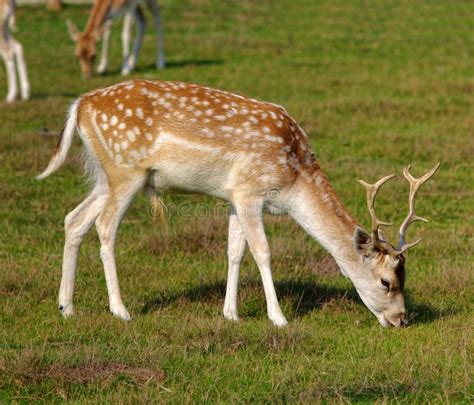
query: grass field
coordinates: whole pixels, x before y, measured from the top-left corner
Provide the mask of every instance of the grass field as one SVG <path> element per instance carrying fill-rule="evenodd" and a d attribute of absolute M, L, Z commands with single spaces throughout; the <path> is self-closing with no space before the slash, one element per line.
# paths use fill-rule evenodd
<path fill-rule="evenodd" d="M 53 401 L 271 402 L 353 401 L 358 402 L 472 402 L 473 329 L 474 139 L 474 8 L 471 1 L 364 1 L 262 0 L 256 1 L 162 0 L 168 69 L 155 71 L 153 31 L 148 29 L 135 77 L 191 81 L 283 104 L 307 131 L 317 158 L 343 201 L 364 226 L 370 224 L 363 190 L 354 180 L 364 178 L 371 181 L 413 162 L 415 176 L 427 170 L 437 161 L 443 162 L 438 175 L 419 193 L 418 211 L 433 221 L 412 227 L 409 237 L 422 236 L 425 240 L 408 254 L 406 297 L 411 327 L 399 330 L 382 328 L 361 302 L 350 282 L 339 274 L 324 250 L 286 218 L 266 218 L 278 295 L 290 326 L 280 331 L 267 321 L 264 296 L 257 267 L 248 254 L 243 264 L 239 294 L 240 323 L 228 322 L 221 316 L 226 278 L 226 217 L 210 213 L 216 202 L 200 196 L 164 196 L 171 214 L 168 233 L 152 221 L 148 200 L 142 194 L 135 202 L 120 229 L 116 252 L 122 295 L 134 319 L 127 324 L 110 315 L 96 232 L 91 232 L 81 250 L 75 299 L 77 316 L 65 321 L 56 311 L 62 257 L 64 216 L 83 199 L 88 190 L 79 171 L 80 147 L 78 140 L 61 172 L 40 183 L 33 179 L 48 163 L 56 139 L 39 135 L 39 129 L 60 130 L 68 104 L 83 91 L 120 81 L 119 23 L 114 28 L 110 74 L 83 82 L 63 20 L 70 18 L 83 28 L 88 7 L 67 7 L 58 15 L 39 8 L 19 8 L 17 37 L 24 43 L 32 87 L 32 101 L 0 106 L 0 402 Z M 379 195 L 379 216 L 399 223 L 407 212 L 407 185 L 401 175 Z M 4 69 L 0 69 L 0 96 L 6 94 Z"/>

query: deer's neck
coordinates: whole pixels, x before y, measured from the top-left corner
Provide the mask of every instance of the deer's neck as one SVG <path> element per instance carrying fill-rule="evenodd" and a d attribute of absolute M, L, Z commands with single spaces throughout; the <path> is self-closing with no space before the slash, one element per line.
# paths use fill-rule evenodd
<path fill-rule="evenodd" d="M 97 32 L 101 28 L 105 21 L 108 13 L 111 8 L 112 4 L 111 0 L 96 0 L 91 10 L 84 32 L 90 34 Z"/>
<path fill-rule="evenodd" d="M 290 215 L 335 258 L 343 274 L 350 277 L 359 260 L 353 246 L 353 236 L 358 223 L 350 214 L 340 200 L 324 174 L 318 167 L 313 173 L 299 176 L 293 187 L 290 199 Z"/>

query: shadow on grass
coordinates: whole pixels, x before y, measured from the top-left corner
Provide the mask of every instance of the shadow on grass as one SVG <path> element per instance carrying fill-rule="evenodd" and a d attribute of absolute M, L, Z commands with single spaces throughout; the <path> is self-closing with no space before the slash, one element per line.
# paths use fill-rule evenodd
<path fill-rule="evenodd" d="M 308 281 L 286 280 L 275 283 L 277 294 L 280 300 L 286 300 L 291 302 L 294 314 L 298 317 L 304 316 L 309 313 L 330 303 L 345 301 L 363 305 L 355 289 L 347 289 L 321 285 Z M 146 301 L 141 311 L 144 314 L 152 312 L 161 308 L 165 308 L 178 301 L 205 302 L 218 302 L 223 304 L 226 288 L 224 280 L 218 282 L 210 283 L 176 292 L 163 292 Z M 446 316 L 452 315 L 457 311 L 440 311 L 427 305 L 413 303 L 408 294 L 407 301 L 407 307 L 410 312 L 410 324 L 420 324 L 429 323 Z M 263 288 L 259 281 L 249 281 L 242 284 L 241 289 L 246 290 L 258 290 Z"/>
<path fill-rule="evenodd" d="M 405 297 L 405 303 L 408 313 L 409 325 L 425 324 L 430 323 L 439 319 L 455 315 L 461 311 L 457 308 L 448 308 L 440 310 L 432 307 L 429 305 L 416 303 L 409 292 L 405 291 L 404 295 Z"/>
<path fill-rule="evenodd" d="M 225 62 L 221 59 L 190 59 L 186 60 L 167 61 L 164 70 L 189 67 L 217 65 L 221 65 Z M 156 67 L 155 63 L 150 63 L 146 65 L 139 65 L 133 70 L 132 74 L 149 72 L 152 71 L 160 72 L 161 70 Z M 117 68 L 115 69 L 110 69 L 100 75 L 105 77 L 110 76 L 115 76 L 120 75 L 121 69 Z M 125 76 L 123 80 L 128 80 Z"/>

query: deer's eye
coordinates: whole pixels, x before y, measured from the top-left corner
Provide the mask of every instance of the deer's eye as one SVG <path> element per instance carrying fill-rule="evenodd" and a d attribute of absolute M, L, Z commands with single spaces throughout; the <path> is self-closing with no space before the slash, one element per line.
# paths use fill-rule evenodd
<path fill-rule="evenodd" d="M 390 289 L 390 282 L 387 280 L 382 278 L 381 280 L 381 284 L 388 290 Z"/>

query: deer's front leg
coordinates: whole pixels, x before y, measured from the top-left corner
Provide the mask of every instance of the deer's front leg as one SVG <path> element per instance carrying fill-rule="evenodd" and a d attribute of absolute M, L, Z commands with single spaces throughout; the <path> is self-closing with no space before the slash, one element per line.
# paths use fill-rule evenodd
<path fill-rule="evenodd" d="M 236 214 L 234 210 L 232 209 L 229 219 L 228 246 L 228 272 L 227 285 L 223 312 L 226 319 L 238 321 L 237 298 L 239 271 L 240 265 L 245 251 L 246 243 L 244 233 Z"/>
<path fill-rule="evenodd" d="M 278 327 L 282 327 L 287 325 L 287 321 L 284 316 L 279 305 L 272 277 L 270 262 L 270 252 L 264 229 L 262 218 L 262 204 L 258 202 L 236 201 L 235 206 L 237 215 L 250 249 L 260 271 L 264 288 L 267 306 L 267 311 L 269 319 Z"/>
<path fill-rule="evenodd" d="M 108 59 L 110 39 L 111 32 L 112 20 L 108 20 L 105 24 L 102 40 L 101 58 L 98 66 L 97 71 L 100 74 L 104 73 L 107 69 L 109 60 Z"/>

